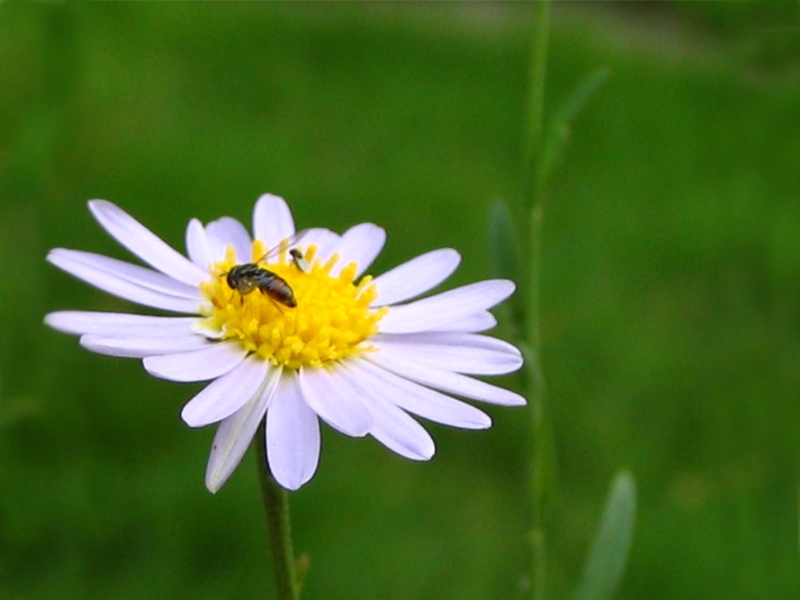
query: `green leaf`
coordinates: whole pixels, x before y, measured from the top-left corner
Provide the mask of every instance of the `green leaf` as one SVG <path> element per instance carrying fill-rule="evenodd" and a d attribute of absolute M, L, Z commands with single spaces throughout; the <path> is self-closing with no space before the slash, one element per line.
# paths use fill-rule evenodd
<path fill-rule="evenodd" d="M 491 276 L 511 280 L 520 286 L 522 279 L 522 260 L 521 251 L 513 218 L 507 203 L 502 199 L 495 199 L 490 205 L 488 229 L 488 243 Z M 519 288 L 506 304 L 509 308 L 512 323 L 518 332 L 524 331 L 523 327 L 524 311 L 522 294 Z"/>
<path fill-rule="evenodd" d="M 508 204 L 502 199 L 497 198 L 490 204 L 489 225 L 489 249 L 491 276 L 501 278 L 508 279 L 516 282 L 520 282 L 521 266 L 520 252 L 516 230 Z"/>
<path fill-rule="evenodd" d="M 589 74 L 581 81 L 567 98 L 559 110 L 555 114 L 548 129 L 542 152 L 540 173 L 541 183 L 547 182 L 552 170 L 560 158 L 570 134 L 572 122 L 576 119 L 585 108 L 591 98 L 610 73 L 608 68 L 602 67 Z"/>
<path fill-rule="evenodd" d="M 636 508 L 636 486 L 632 475 L 627 470 L 621 470 L 616 476 L 608 497 L 601 523 L 589 553 L 582 578 L 574 594 L 574 600 L 611 600 L 625 570 L 632 540 Z"/>

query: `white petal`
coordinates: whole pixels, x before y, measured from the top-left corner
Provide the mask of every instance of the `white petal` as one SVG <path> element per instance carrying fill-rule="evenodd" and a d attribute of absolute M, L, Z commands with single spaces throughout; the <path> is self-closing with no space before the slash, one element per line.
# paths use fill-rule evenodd
<path fill-rule="evenodd" d="M 333 267 L 330 273 L 333 277 L 337 277 L 341 270 L 353 262 L 357 263 L 356 277 L 364 272 L 372 263 L 378 255 L 385 244 L 386 236 L 385 230 L 378 226 L 370 223 L 362 223 L 347 230 L 340 239 L 337 245 L 333 249 L 333 253 L 339 254 L 339 260 Z"/>
<path fill-rule="evenodd" d="M 393 404 L 385 402 L 378 412 L 372 412 L 375 424 L 369 434 L 392 451 L 406 458 L 413 460 L 430 460 L 436 452 L 436 447 L 430 433 L 421 425 Z"/>
<path fill-rule="evenodd" d="M 254 208 L 253 221 L 254 238 L 260 240 L 268 250 L 276 246 L 283 240 L 295 234 L 295 227 L 291 211 L 283 198 L 270 194 L 264 194 L 258 200 Z"/>
<path fill-rule="evenodd" d="M 406 333 L 423 331 L 436 327 L 441 328 L 445 325 L 462 319 L 480 311 L 490 308 L 501 302 L 513 293 L 515 287 L 512 281 L 504 280 L 487 280 L 464 286 L 407 304 L 392 307 L 379 323 L 379 330 L 384 333 Z"/>
<path fill-rule="evenodd" d="M 469 429 L 484 429 L 490 427 L 491 421 L 489 416 L 477 408 L 403 378 L 363 360 L 348 361 L 348 366 L 359 386 L 372 390 L 371 395 L 380 397 L 404 410 L 433 421 L 451 426 Z"/>
<path fill-rule="evenodd" d="M 108 272 L 100 268 L 89 258 L 87 263 L 87 254 L 63 249 L 54 249 L 48 255 L 46 260 L 72 275 L 102 290 L 124 299 L 144 305 L 171 311 L 190 313 L 197 313 L 203 301 L 198 288 L 195 298 L 182 297 L 175 294 L 154 289 L 156 284 L 155 280 L 151 280 L 150 285 L 146 286 L 132 281 L 115 273 Z M 170 280 L 176 287 L 182 284 L 153 271 L 148 271 L 154 276 L 163 276 L 162 284 Z M 78 258 L 79 253 L 83 256 Z"/>
<path fill-rule="evenodd" d="M 371 305 L 377 307 L 402 302 L 417 296 L 437 286 L 450 276 L 459 265 L 461 258 L 458 252 L 452 249 L 445 248 L 432 251 L 417 257 L 390 270 L 375 278 L 374 283 L 378 291 L 376 301 Z"/>
<path fill-rule="evenodd" d="M 385 341 L 394 343 L 427 344 L 487 349 L 513 356 L 520 357 L 521 353 L 519 349 L 510 343 L 495 337 L 465 332 L 441 331 L 427 331 L 405 334 L 378 334 L 370 340 Z"/>
<path fill-rule="evenodd" d="M 220 340 L 224 338 L 225 332 L 221 329 L 217 329 L 212 325 L 203 319 L 196 319 L 191 328 L 194 333 L 201 335 L 211 340 Z"/>
<path fill-rule="evenodd" d="M 321 228 L 306 229 L 300 244 L 303 248 L 307 248 L 313 244 L 317 249 L 315 259 L 324 264 L 330 257 L 333 253 L 334 248 L 338 245 L 341 236 L 327 229 Z"/>
<path fill-rule="evenodd" d="M 169 380 L 182 382 L 204 381 L 216 378 L 229 372 L 245 359 L 246 353 L 244 349 L 236 343 L 228 342 L 209 343 L 207 347 L 197 351 L 157 356 L 150 356 L 143 359 L 143 365 L 150 375 Z"/>
<path fill-rule="evenodd" d="M 303 397 L 308 404 L 317 414 L 321 418 L 333 427 L 346 435 L 357 437 L 367 435 L 372 425 L 373 421 L 369 412 L 359 400 L 357 396 L 352 395 L 342 388 L 339 382 L 339 373 L 329 371 L 324 368 L 308 368 L 300 370 L 299 381 Z"/>
<path fill-rule="evenodd" d="M 472 315 L 444 325 L 431 327 L 428 331 L 443 331 L 454 332 L 475 333 L 488 330 L 494 327 L 497 323 L 496 317 L 487 311 L 480 311 Z"/>
<path fill-rule="evenodd" d="M 435 454 L 435 444 L 429 433 L 416 421 L 404 411 L 384 398 L 381 394 L 381 390 L 370 386 L 356 376 L 350 368 L 351 361 L 340 367 L 349 372 L 349 376 L 342 379 L 346 387 L 366 404 L 373 418 L 373 424 L 370 434 L 389 449 L 406 458 L 414 460 L 428 460 Z"/>
<path fill-rule="evenodd" d="M 227 246 L 233 246 L 237 263 L 248 263 L 252 261 L 252 241 L 248 232 L 240 222 L 230 217 L 223 217 L 209 223 L 206 227 L 206 231 L 211 251 L 216 261 L 225 258 Z"/>
<path fill-rule="evenodd" d="M 93 269 L 119 278 L 132 284 L 168 295 L 184 298 L 199 299 L 201 295 L 198 287 L 185 284 L 157 271 L 105 256 L 93 253 L 75 250 L 56 248 L 49 253 L 47 259 L 53 264 L 69 272 L 73 267 L 80 266 L 86 269 Z"/>
<path fill-rule="evenodd" d="M 55 329 L 66 333 L 77 334 L 96 334 L 111 337 L 123 337 L 132 334 L 142 337 L 176 337 L 193 332 L 193 325 L 198 319 L 194 317 L 171 317 L 84 311 L 58 311 L 48 314 L 45 318 L 44 322 Z"/>
<path fill-rule="evenodd" d="M 304 402 L 296 375 L 286 373 L 281 379 L 278 387 L 267 409 L 266 438 L 268 461 L 272 473 L 277 482 L 288 490 L 296 490 L 313 477 L 318 465 L 321 439 L 317 414 Z"/>
<path fill-rule="evenodd" d="M 423 426 L 398 407 L 388 402 L 370 406 L 375 423 L 370 433 L 376 439 L 392 451 L 408 459 L 424 461 L 429 460 L 435 453 L 435 445 L 433 439 Z"/>
<path fill-rule="evenodd" d="M 467 398 L 505 406 L 519 406 L 527 404 L 525 398 L 513 392 L 461 374 L 435 369 L 393 356 L 385 352 L 374 352 L 365 354 L 364 358 L 396 374 L 433 388 Z"/>
<path fill-rule="evenodd" d="M 213 253 L 205 229 L 200 221 L 196 219 L 191 219 L 187 227 L 186 238 L 187 253 L 190 259 L 197 265 L 204 270 L 209 271 L 211 266 L 218 258 Z"/>
<path fill-rule="evenodd" d="M 179 337 L 110 337 L 91 334 L 80 337 L 80 344 L 89 350 L 97 353 L 119 357 L 136 358 L 143 358 L 147 356 L 188 352 L 201 349 L 209 344 L 208 340 L 202 336 L 190 334 Z"/>
<path fill-rule="evenodd" d="M 196 286 L 207 278 L 207 273 L 168 245 L 127 213 L 112 203 L 102 200 L 93 200 L 88 203 L 90 211 L 106 231 L 131 252 L 153 267 L 177 280 L 192 286 Z"/>
<path fill-rule="evenodd" d="M 268 403 L 274 393 L 281 376 L 281 369 L 277 368 L 269 370 L 267 378 L 260 392 L 235 413 L 221 422 L 215 435 L 206 471 L 206 486 L 212 493 L 216 493 L 227 480 L 238 465 L 246 452 L 265 414 Z M 257 451 L 264 452 L 263 445 L 258 444 Z"/>
<path fill-rule="evenodd" d="M 189 401 L 184 407 L 181 414 L 182 419 L 191 427 L 200 427 L 223 420 L 239 410 L 257 394 L 268 379 L 269 363 L 265 361 L 256 355 L 251 355 L 243 361 L 234 369 L 213 381 Z"/>
<path fill-rule="evenodd" d="M 377 348 L 398 357 L 434 368 L 476 375 L 496 375 L 509 373 L 517 370 L 523 365 L 521 353 L 512 345 L 497 339 L 469 334 L 409 334 L 407 335 L 388 335 L 376 336 L 371 341 Z"/>

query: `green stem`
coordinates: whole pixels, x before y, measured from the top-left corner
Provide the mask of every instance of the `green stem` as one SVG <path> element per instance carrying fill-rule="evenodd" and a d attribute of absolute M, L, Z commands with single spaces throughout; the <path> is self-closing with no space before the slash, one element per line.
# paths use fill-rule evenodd
<path fill-rule="evenodd" d="M 253 442 L 257 456 L 260 484 L 268 525 L 269 539 L 278 600 L 299 600 L 299 588 L 296 575 L 296 567 L 291 536 L 289 513 L 288 491 L 277 483 L 270 471 L 267 462 L 265 442 L 265 426 L 263 421 Z"/>
<path fill-rule="evenodd" d="M 531 554 L 531 599 L 536 600 L 545 600 L 547 576 L 546 543 L 544 520 L 548 481 L 548 443 L 550 439 L 549 423 L 546 412 L 546 384 L 540 358 L 538 297 L 539 291 L 540 241 L 543 212 L 540 205 L 531 209 L 530 220 L 531 242 L 531 275 L 530 290 L 532 294 L 536 294 L 536 300 L 531 302 L 531 313 L 529 317 L 530 329 L 536 336 L 529 338 L 530 345 L 526 358 L 526 366 L 530 408 L 530 454 L 531 458 L 529 475 L 531 510 L 530 550 Z"/>
<path fill-rule="evenodd" d="M 527 301 L 530 311 L 526 319 L 525 330 L 528 348 L 527 365 L 531 423 L 530 500 L 531 504 L 530 563 L 530 599 L 545 600 L 547 577 L 546 542 L 544 519 L 547 485 L 549 425 L 546 416 L 546 386 L 540 359 L 541 353 L 540 318 L 540 286 L 541 240 L 543 225 L 546 181 L 542 166 L 544 131 L 544 102 L 550 15 L 550 0 L 537 0 L 534 5 L 534 21 L 532 30 L 530 76 L 527 111 L 527 132 L 524 171 L 524 194 L 529 215 L 529 231 Z"/>
<path fill-rule="evenodd" d="M 550 0 L 535 0 L 534 9 L 530 59 L 529 72 L 530 76 L 527 103 L 527 125 L 524 164 L 524 194 L 531 207 L 541 203 L 545 183 L 540 170 L 544 133 L 544 108 L 547 56 L 549 37 L 550 9 Z"/>

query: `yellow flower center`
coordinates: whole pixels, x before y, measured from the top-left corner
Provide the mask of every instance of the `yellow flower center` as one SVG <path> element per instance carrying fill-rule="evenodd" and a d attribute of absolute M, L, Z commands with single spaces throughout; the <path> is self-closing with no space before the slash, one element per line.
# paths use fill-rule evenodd
<path fill-rule="evenodd" d="M 335 276 L 329 274 L 339 258 L 336 254 L 323 264 L 315 259 L 317 248 L 311 244 L 303 253 L 302 259 L 290 257 L 286 247 L 281 248 L 279 255 L 269 264 L 263 261 L 265 250 L 262 243 L 256 239 L 252 246 L 253 265 L 230 273 L 237 265 L 232 247 L 227 249 L 226 258 L 212 266 L 213 281 L 201 283 L 201 290 L 211 303 L 204 326 L 221 333 L 221 339 L 238 340 L 247 351 L 256 353 L 273 364 L 296 370 L 302 367 L 321 367 L 368 349 L 361 343 L 378 332 L 377 324 L 388 309 L 370 310 L 369 306 L 376 298 L 377 292 L 368 275 L 355 284 L 357 263 L 350 263 Z M 296 306 L 289 306 L 291 296 L 295 298 Z M 237 290 L 228 284 L 231 278 Z"/>

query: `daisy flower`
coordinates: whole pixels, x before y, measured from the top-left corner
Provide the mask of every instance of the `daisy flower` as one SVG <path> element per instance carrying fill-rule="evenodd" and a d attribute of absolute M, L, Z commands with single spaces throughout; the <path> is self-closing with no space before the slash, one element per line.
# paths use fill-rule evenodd
<path fill-rule="evenodd" d="M 411 415 L 451 426 L 470 429 L 488 428 L 492 422 L 485 412 L 452 396 L 507 406 L 526 404 L 520 395 L 469 376 L 515 372 L 523 364 L 519 350 L 506 342 L 480 334 L 497 323 L 488 310 L 514 293 L 512 281 L 490 279 L 412 301 L 442 283 L 457 268 L 461 257 L 453 248 L 430 251 L 374 278 L 364 273 L 385 245 L 385 230 L 369 222 L 356 225 L 341 235 L 318 227 L 297 234 L 289 207 L 279 196 L 264 195 L 255 203 L 252 237 L 240 222 L 227 216 L 206 224 L 192 218 L 186 230 L 187 257 L 180 254 L 116 205 L 99 199 L 87 203 L 102 228 L 152 269 L 84 251 L 56 248 L 47 255 L 48 262 L 102 290 L 141 305 L 188 316 L 157 316 L 106 312 L 60 311 L 48 314 L 44 321 L 56 330 L 80 336 L 80 345 L 99 354 L 142 359 L 145 370 L 155 377 L 180 382 L 211 382 L 185 405 L 180 416 L 191 428 L 219 423 L 206 470 L 206 487 L 215 493 L 234 471 L 264 419 L 268 465 L 277 482 L 292 491 L 309 481 L 317 469 L 320 452 L 320 419 L 348 436 L 371 436 L 399 455 L 414 460 L 429 460 L 436 450 L 431 436 Z"/>

